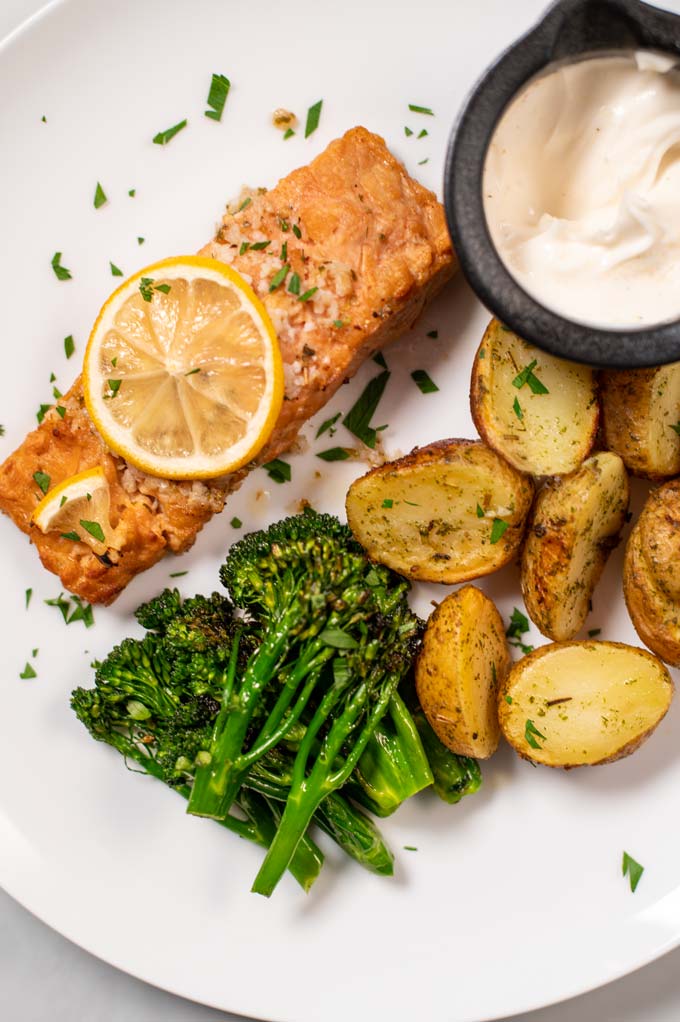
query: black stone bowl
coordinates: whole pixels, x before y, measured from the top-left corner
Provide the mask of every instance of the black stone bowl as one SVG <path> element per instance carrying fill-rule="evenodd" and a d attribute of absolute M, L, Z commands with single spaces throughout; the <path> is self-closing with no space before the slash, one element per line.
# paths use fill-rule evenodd
<path fill-rule="evenodd" d="M 548 309 L 531 297 L 509 273 L 497 252 L 488 229 L 483 206 L 482 185 L 486 153 L 497 122 L 507 105 L 528 80 L 554 62 L 577 58 L 588 52 L 645 49 L 664 51 L 680 59 L 680 16 L 634 0 L 559 0 L 548 9 L 539 23 L 508 49 L 487 70 L 466 101 L 450 138 L 445 167 L 444 192 L 447 220 L 463 272 L 482 302 L 504 323 L 522 337 L 554 355 L 593 365 L 624 368 L 656 365 L 680 360 L 680 320 L 638 329 L 602 329 L 571 320 Z"/>

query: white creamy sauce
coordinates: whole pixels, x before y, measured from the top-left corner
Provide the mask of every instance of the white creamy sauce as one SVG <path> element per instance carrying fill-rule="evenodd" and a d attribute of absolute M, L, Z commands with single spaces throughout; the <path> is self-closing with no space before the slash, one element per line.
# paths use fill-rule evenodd
<path fill-rule="evenodd" d="M 485 214 L 494 244 L 511 274 L 540 303 L 572 319 L 603 327 L 639 327 L 680 317 L 680 71 L 674 70 L 672 58 L 641 52 L 588 59 L 562 66 L 530 82 L 505 111 L 494 134 L 486 159 L 483 184 Z"/>

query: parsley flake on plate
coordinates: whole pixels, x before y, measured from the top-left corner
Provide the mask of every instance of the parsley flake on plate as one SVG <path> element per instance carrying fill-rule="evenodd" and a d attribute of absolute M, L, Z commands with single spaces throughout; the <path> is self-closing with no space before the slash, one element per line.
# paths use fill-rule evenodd
<path fill-rule="evenodd" d="M 343 419 L 343 425 L 368 447 L 374 449 L 378 430 L 370 425 L 371 421 L 390 377 L 390 370 L 386 370 L 370 380 L 355 403 Z"/>
<path fill-rule="evenodd" d="M 225 75 L 212 73 L 212 77 L 207 102 L 209 109 L 204 112 L 204 116 L 219 122 L 221 119 L 227 98 L 231 85 L 230 81 Z"/>
<path fill-rule="evenodd" d="M 72 275 L 69 269 L 61 265 L 62 252 L 55 252 L 52 258 L 51 263 L 52 268 L 58 280 L 63 281 L 72 279 Z"/>
<path fill-rule="evenodd" d="M 95 209 L 98 209 L 108 202 L 108 199 L 100 183 L 97 181 L 93 203 Z"/>
<path fill-rule="evenodd" d="M 323 102 L 323 100 L 320 100 L 308 108 L 304 135 L 307 139 L 317 128 L 319 123 Z"/>
<path fill-rule="evenodd" d="M 154 144 L 161 145 L 166 145 L 181 131 L 185 128 L 188 122 L 186 118 L 173 126 L 157 133 L 152 140 Z"/>
<path fill-rule="evenodd" d="M 430 108 L 414 104 L 409 104 L 408 109 L 413 112 L 427 115 L 434 116 L 434 111 Z"/>
<path fill-rule="evenodd" d="M 292 472 L 290 464 L 280 459 L 276 458 L 269 462 L 262 465 L 262 467 L 273 481 L 280 484 L 291 481 L 292 476 Z"/>
<path fill-rule="evenodd" d="M 628 853 L 624 851 L 622 861 L 622 875 L 625 877 L 628 873 L 631 892 L 635 892 L 641 877 L 644 871 L 644 867 L 634 860 Z"/>
<path fill-rule="evenodd" d="M 72 335 L 68 335 L 68 336 L 64 338 L 64 349 L 66 358 L 70 359 L 74 353 L 75 349 L 75 344 L 74 339 Z"/>
<path fill-rule="evenodd" d="M 439 388 L 430 377 L 426 370 L 418 369 L 411 373 L 412 378 L 422 393 L 427 394 L 438 392 Z"/>
<path fill-rule="evenodd" d="M 351 457 L 351 451 L 341 447 L 335 447 L 321 452 L 317 452 L 317 457 L 327 462 L 332 462 L 346 460 Z"/>

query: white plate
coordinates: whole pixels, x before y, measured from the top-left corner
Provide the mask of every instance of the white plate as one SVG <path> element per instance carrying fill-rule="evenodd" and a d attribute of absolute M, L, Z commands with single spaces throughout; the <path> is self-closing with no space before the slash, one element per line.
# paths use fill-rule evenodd
<path fill-rule="evenodd" d="M 113 608 L 96 610 L 96 628 L 64 627 L 58 611 L 42 602 L 60 589 L 7 519 L 0 521 L 3 579 L 0 595 L 3 653 L 0 699 L 0 882 L 29 909 L 83 947 L 147 981 L 219 1008 L 286 1022 L 365 1020 L 477 1022 L 534 1008 L 584 991 L 635 968 L 680 942 L 679 818 L 673 808 L 680 783 L 677 704 L 649 743 L 621 764 L 568 773 L 535 770 L 503 748 L 485 770 L 482 791 L 455 808 L 419 797 L 383 825 L 398 857 L 394 881 L 376 879 L 334 855 L 308 898 L 287 878 L 269 902 L 248 894 L 260 852 L 206 822 L 185 816 L 177 796 L 154 782 L 126 772 L 117 755 L 91 741 L 68 708 L 69 691 L 91 681 L 90 661 L 134 629 L 132 609 L 167 583 L 170 571 L 190 569 L 178 583 L 187 594 L 216 586 L 218 564 L 235 534 L 228 523 L 233 514 L 255 528 L 291 511 L 301 496 L 340 514 L 345 486 L 362 465 L 326 465 L 314 457 L 313 427 L 309 455 L 292 457 L 293 483 L 278 487 L 257 471 L 182 561 L 166 561 L 133 583 Z M 8 454 L 32 426 L 37 405 L 50 399 L 50 371 L 64 391 L 75 374 L 90 324 L 112 286 L 109 259 L 127 271 L 173 252 L 193 251 L 209 238 L 225 201 L 245 183 L 269 185 L 357 122 L 381 133 L 414 174 L 437 189 L 449 127 L 465 92 L 486 63 L 539 13 L 541 0 L 367 4 L 351 0 L 342 4 L 127 0 L 109 4 L 73 0 L 53 6 L 0 48 L 0 145 L 4 182 L 0 194 L 3 367 L 0 380 L 1 455 Z M 387 357 L 393 374 L 379 411 L 389 454 L 444 436 L 474 436 L 467 405 L 468 369 L 488 316 L 459 279 Z M 600 627 L 607 638 L 637 642 L 620 596 L 621 548 L 611 559 L 587 627 Z M 320 127 L 312 139 L 283 139 L 269 123 L 272 109 L 284 105 L 301 115 L 320 97 L 325 101 Z M 221 125 L 202 116 L 211 72 L 226 73 L 234 82 Z M 514 567 L 482 583 L 507 615 L 520 600 Z M 619 872 L 624 848 L 647 868 L 635 896 Z M 370 362 L 329 407 L 345 410 L 376 368 Z M 423 397 L 409 378 L 411 369 L 426 367 L 442 391 Z M 165 148 L 151 145 L 152 135 L 188 116 L 190 125 Z M 74 280 L 58 283 L 49 265 L 57 250 Z M 18 679 L 35 646 L 37 680 Z M 96 212 L 91 201 L 99 180 L 111 201 Z M 423 614 L 436 590 L 420 587 L 414 597 Z M 73 334 L 78 356 L 66 363 L 62 341 Z M 435 118 L 409 113 L 408 102 L 432 106 Z M 405 138 L 404 124 L 429 136 Z M 34 594 L 27 612 L 23 595 L 29 586 Z"/>

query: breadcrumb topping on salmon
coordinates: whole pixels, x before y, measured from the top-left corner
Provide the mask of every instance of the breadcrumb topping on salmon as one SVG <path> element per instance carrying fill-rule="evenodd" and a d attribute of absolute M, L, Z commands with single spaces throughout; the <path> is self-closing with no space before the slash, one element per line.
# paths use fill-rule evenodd
<path fill-rule="evenodd" d="M 226 214 L 215 238 L 200 253 L 230 264 L 247 280 L 264 303 L 277 331 L 285 369 L 285 399 L 276 427 L 256 463 L 269 461 L 293 445 L 301 426 L 323 406 L 363 362 L 412 326 L 427 302 L 453 274 L 456 265 L 442 207 L 433 194 L 411 178 L 379 137 L 358 126 L 330 144 L 312 163 L 292 172 L 271 190 L 246 193 Z M 168 551 L 181 554 L 191 546 L 203 525 L 224 506 L 227 494 L 239 486 L 249 469 L 215 480 L 178 482 L 145 475 L 108 450 L 88 417 L 79 378 L 59 403 L 65 410 L 63 418 L 53 409 L 0 468 L 0 507 L 32 539 L 46 568 L 59 575 L 65 588 L 91 602 L 110 603 L 135 576 L 158 561 Z M 52 485 L 96 465 L 103 466 L 110 487 L 112 524 L 119 527 L 116 549 L 99 558 L 86 545 L 32 528 L 30 518 L 42 494 L 32 479 L 37 467 L 50 476 Z"/>

